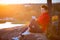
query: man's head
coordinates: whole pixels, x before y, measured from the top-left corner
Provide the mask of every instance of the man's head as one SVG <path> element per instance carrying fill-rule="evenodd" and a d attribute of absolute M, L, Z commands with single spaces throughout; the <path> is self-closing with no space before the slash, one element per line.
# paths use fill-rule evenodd
<path fill-rule="evenodd" d="M 46 5 L 42 5 L 41 8 L 41 13 L 49 12 L 48 11 L 48 7 Z"/>

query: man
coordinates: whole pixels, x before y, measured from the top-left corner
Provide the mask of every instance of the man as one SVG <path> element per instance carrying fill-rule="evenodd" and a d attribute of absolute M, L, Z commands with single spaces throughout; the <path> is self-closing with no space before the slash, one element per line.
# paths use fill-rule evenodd
<path fill-rule="evenodd" d="M 41 32 L 46 32 L 47 31 L 48 24 L 49 24 L 50 18 L 49 14 L 48 14 L 48 9 L 47 6 L 43 5 L 43 6 L 41 6 L 41 15 L 37 18 L 37 21 L 35 16 L 32 16 L 32 19 L 29 25 L 29 27 L 27 27 L 23 29 L 22 32 L 20 34 L 23 39 L 24 37 L 23 35 L 31 34 L 31 33 L 41 33 Z M 13 39 L 17 39 L 18 40 L 18 39 L 20 36 L 19 37 L 13 37 Z M 44 35 L 43 37 L 41 36 L 40 38 L 42 37 L 43 40 L 43 37 L 45 37 Z M 37 38 L 38 36 L 36 36 Z M 38 35 L 38 34 L 37 34 Z M 44 40 L 45 40 L 45 39 Z"/>
<path fill-rule="evenodd" d="M 42 6 L 41 7 L 41 14 L 37 19 L 36 21 L 36 17 L 34 20 L 33 18 L 29 26 L 30 27 L 30 31 L 33 32 L 35 32 L 32 30 L 35 30 L 37 32 L 41 31 L 39 32 L 43 31 L 41 32 L 46 32 L 47 30 L 48 24 L 49 26 L 50 17 L 48 11 L 48 7 L 44 5 Z M 41 30 L 39 30 L 40 27 Z M 34 24 L 34 29 L 33 27 Z"/>

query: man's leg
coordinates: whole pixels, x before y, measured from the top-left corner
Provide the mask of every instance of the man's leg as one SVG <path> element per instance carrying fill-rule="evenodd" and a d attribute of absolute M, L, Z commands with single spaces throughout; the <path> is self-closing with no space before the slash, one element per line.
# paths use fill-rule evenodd
<path fill-rule="evenodd" d="M 37 21 L 33 19 L 32 19 L 29 26 L 30 30 L 30 32 L 41 33 L 42 31 Z"/>

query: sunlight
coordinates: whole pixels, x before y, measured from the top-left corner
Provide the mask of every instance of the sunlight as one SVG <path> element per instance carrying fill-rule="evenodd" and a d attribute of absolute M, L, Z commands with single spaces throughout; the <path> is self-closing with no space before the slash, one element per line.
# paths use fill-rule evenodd
<path fill-rule="evenodd" d="M 1 0 L 0 3 L 1 4 L 9 4 L 17 2 L 17 0 Z"/>
<path fill-rule="evenodd" d="M 42 3 L 47 3 L 47 0 L 42 1 L 44 0 L 0 0 L 0 4 L 27 4 L 32 3 L 36 4 L 37 2 L 37 4 Z M 52 0 L 52 3 L 56 3 L 60 2 L 59 0 Z"/>
<path fill-rule="evenodd" d="M 31 3 L 46 3 L 48 1 L 44 0 L 45 1 L 41 0 L 0 0 L 0 4 L 20 4 Z"/>

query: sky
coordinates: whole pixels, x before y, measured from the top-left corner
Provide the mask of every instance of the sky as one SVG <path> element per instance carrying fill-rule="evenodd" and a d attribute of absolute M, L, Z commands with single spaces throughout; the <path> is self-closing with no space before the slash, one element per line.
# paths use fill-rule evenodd
<path fill-rule="evenodd" d="M 47 0 L 0 0 L 0 4 L 21 4 L 32 3 L 47 3 Z M 60 0 L 52 0 L 53 4 L 54 3 L 60 2 Z"/>

